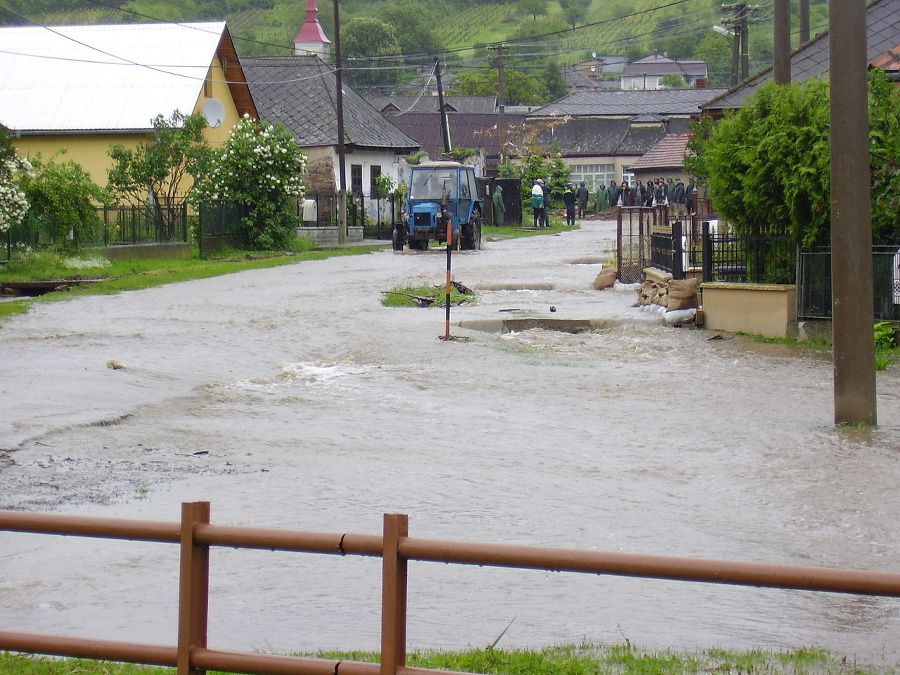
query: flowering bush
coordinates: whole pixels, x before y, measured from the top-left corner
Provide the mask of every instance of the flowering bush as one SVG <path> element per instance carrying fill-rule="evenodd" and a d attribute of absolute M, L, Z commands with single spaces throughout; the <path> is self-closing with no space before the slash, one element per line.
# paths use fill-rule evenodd
<path fill-rule="evenodd" d="M 298 147 L 290 133 L 280 124 L 274 126 L 266 122 L 254 120 L 246 115 L 233 128 L 228 140 L 215 154 L 209 176 L 194 192 L 197 200 L 221 200 L 238 202 L 248 207 L 250 214 L 243 221 L 251 247 L 265 250 L 272 250 L 285 247 L 295 235 L 297 222 L 292 199 L 303 195 L 304 189 L 302 178 L 307 162 L 305 153 Z"/>
<path fill-rule="evenodd" d="M 13 225 L 19 224 L 29 208 L 29 204 L 24 193 L 16 183 L 16 179 L 19 174 L 31 174 L 32 168 L 28 160 L 17 156 L 16 151 L 12 143 L 10 134 L 4 127 L 0 126 L 0 233 L 4 233 Z"/>

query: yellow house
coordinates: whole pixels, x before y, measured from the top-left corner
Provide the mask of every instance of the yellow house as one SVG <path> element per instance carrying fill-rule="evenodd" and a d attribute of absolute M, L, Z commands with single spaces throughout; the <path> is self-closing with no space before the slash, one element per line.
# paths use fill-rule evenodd
<path fill-rule="evenodd" d="M 203 113 L 210 125 L 204 134 L 212 145 L 221 144 L 241 115 L 258 116 L 230 35 L 224 22 L 173 24 L 164 23 L 43 27 L 0 27 L 0 122 L 15 134 L 14 143 L 20 155 L 50 158 L 65 148 L 60 160 L 80 163 L 101 187 L 107 184 L 107 170 L 112 164 L 107 152 L 111 142 L 133 147 L 152 138 L 152 120 L 161 114 L 167 119 L 176 111 L 186 114 Z"/>

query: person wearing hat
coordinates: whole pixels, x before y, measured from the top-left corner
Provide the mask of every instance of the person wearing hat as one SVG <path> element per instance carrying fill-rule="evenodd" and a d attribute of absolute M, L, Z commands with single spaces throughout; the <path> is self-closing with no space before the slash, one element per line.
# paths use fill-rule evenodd
<path fill-rule="evenodd" d="M 534 183 L 531 192 L 531 205 L 534 215 L 534 228 L 541 227 L 546 219 L 545 210 L 543 183 L 542 179 L 537 179 Z"/>
<path fill-rule="evenodd" d="M 566 222 L 567 226 L 574 226 L 576 218 L 576 208 L 577 198 L 574 183 L 569 181 L 563 191 L 563 200 L 566 210 Z"/>

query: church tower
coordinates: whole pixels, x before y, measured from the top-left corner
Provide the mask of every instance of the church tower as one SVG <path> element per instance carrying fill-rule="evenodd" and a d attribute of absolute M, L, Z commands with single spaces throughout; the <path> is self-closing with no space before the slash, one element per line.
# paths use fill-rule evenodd
<path fill-rule="evenodd" d="M 306 19 L 294 41 L 294 55 L 317 55 L 324 59 L 331 55 L 331 42 L 326 36 L 318 20 L 318 11 L 315 0 L 308 0 L 306 8 Z"/>

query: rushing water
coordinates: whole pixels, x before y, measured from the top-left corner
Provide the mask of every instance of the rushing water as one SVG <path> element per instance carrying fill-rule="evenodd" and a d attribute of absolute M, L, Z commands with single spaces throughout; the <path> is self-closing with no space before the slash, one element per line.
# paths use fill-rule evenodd
<path fill-rule="evenodd" d="M 383 512 L 408 512 L 413 536 L 899 572 L 900 403 L 896 370 L 878 373 L 879 426 L 875 431 L 834 428 L 831 362 L 824 355 L 690 328 L 668 328 L 660 318 L 631 307 L 633 291 L 591 289 L 598 260 L 611 248 L 612 224 L 592 221 L 577 233 L 487 244 L 485 250 L 454 256 L 454 278 L 469 286 L 487 288 L 474 306 L 453 308 L 453 321 L 528 315 L 606 319 L 609 328 L 579 335 L 539 329 L 503 334 L 453 328 L 458 340 L 443 342 L 443 309 L 390 309 L 380 306 L 380 292 L 412 282 L 443 283 L 445 259 L 441 254 L 383 252 L 259 271 L 132 293 L 43 305 L 1 327 L 0 442 L 13 464 L 0 471 L 0 508 L 176 521 L 183 501 L 209 500 L 215 523 L 339 532 L 380 533 Z M 508 629 L 500 644 L 537 646 L 586 640 L 663 647 L 828 647 L 867 663 L 900 663 L 900 601 L 889 599 L 411 562 L 408 643 L 413 648 L 484 646 Z M 0 628 L 173 644 L 176 634 L 177 546 L 4 533 L 0 538 Z M 380 560 L 216 549 L 212 561 L 210 644 L 214 648 L 275 650 L 377 648 L 380 628 Z"/>

